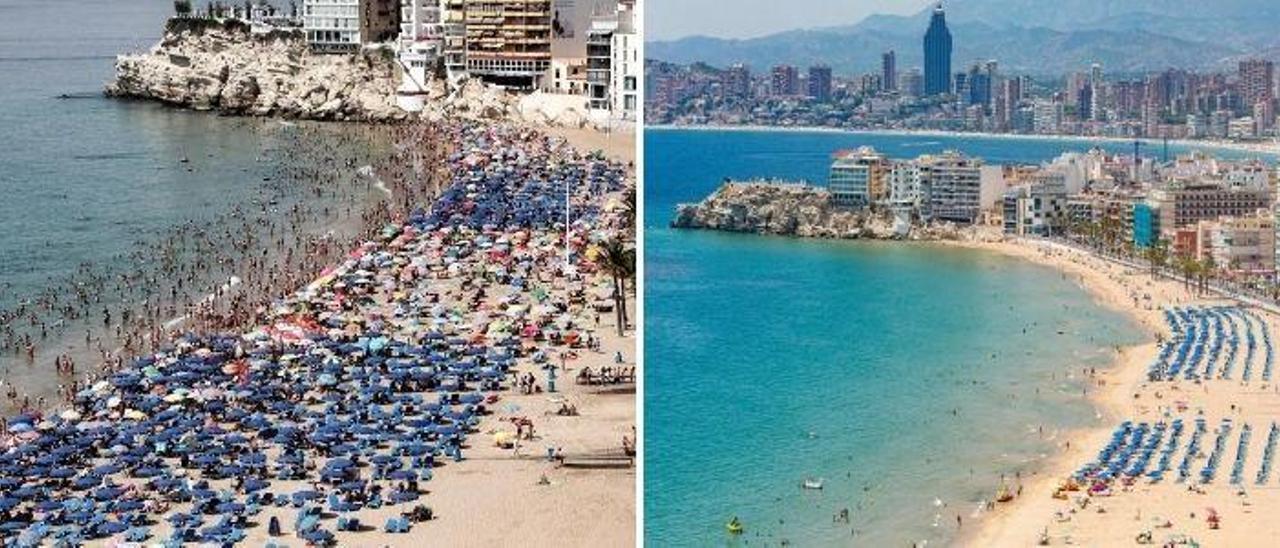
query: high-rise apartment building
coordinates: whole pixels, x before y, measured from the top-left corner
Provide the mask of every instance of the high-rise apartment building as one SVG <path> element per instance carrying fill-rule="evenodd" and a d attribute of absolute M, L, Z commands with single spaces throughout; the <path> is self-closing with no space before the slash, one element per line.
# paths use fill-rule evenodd
<path fill-rule="evenodd" d="M 459 60 L 466 73 L 490 82 L 513 87 L 530 88 L 536 87 L 551 65 L 551 0 L 446 0 L 446 58 L 456 66 Z M 453 15 L 461 8 L 462 39 L 462 58 L 451 57 L 450 53 L 456 53 L 457 42 L 452 41 L 449 24 L 459 22 Z"/>
<path fill-rule="evenodd" d="M 1238 74 L 1240 85 L 1240 90 L 1244 104 L 1247 108 L 1251 109 L 1260 102 L 1271 102 L 1274 97 L 1274 65 L 1271 61 L 1260 59 L 1249 59 L 1239 62 Z"/>
<path fill-rule="evenodd" d="M 827 102 L 831 100 L 832 94 L 832 69 L 828 66 L 820 65 L 816 65 L 809 68 L 808 77 L 808 94 L 810 98 L 820 102 Z"/>
<path fill-rule="evenodd" d="M 1089 108 L 1089 119 L 1094 120 L 1102 120 L 1104 115 L 1103 103 L 1105 95 L 1105 85 L 1102 70 L 1102 66 L 1095 62 L 1091 67 L 1089 83 L 1090 89 L 1089 97 L 1091 102 Z"/>
<path fill-rule="evenodd" d="M 948 151 L 938 155 L 921 156 L 917 161 L 921 172 L 920 178 L 927 181 L 930 218 L 963 223 L 976 223 L 981 211 L 982 181 L 981 172 L 982 161 L 954 151 Z"/>
<path fill-rule="evenodd" d="M 639 80 L 643 62 L 640 58 L 640 48 L 642 37 L 641 26 L 642 22 L 636 11 L 634 0 L 621 0 L 618 4 L 618 28 L 613 37 L 613 56 L 611 80 L 611 92 L 612 110 L 614 115 L 626 120 L 636 120 L 639 107 Z"/>
<path fill-rule="evenodd" d="M 588 99 L 589 109 L 608 109 L 611 105 L 610 94 L 613 66 L 613 38 L 618 29 L 618 20 L 615 16 L 598 18 L 593 21 L 587 31 L 586 48 L 586 60 Z"/>
<path fill-rule="evenodd" d="M 789 65 L 780 65 L 773 67 L 771 75 L 771 85 L 770 89 L 771 95 L 779 97 L 787 97 L 798 96 L 800 92 L 799 73 L 796 67 Z"/>
<path fill-rule="evenodd" d="M 723 84 L 725 95 L 739 99 L 747 99 L 751 97 L 751 78 L 750 69 L 743 64 L 739 63 L 732 66 L 725 72 Z"/>
<path fill-rule="evenodd" d="M 881 75 L 882 85 L 886 91 L 896 91 L 898 88 L 898 76 L 896 62 L 896 54 L 894 50 L 890 50 L 882 54 Z"/>

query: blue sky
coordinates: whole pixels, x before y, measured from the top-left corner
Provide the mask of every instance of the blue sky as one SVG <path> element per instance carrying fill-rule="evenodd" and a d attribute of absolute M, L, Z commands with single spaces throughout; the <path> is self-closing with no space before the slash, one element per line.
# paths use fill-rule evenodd
<path fill-rule="evenodd" d="M 644 7 L 646 16 L 645 31 L 647 40 L 669 40 L 694 35 L 704 35 L 727 38 L 750 38 L 795 29 L 854 24 L 869 15 L 877 13 L 900 14 L 914 14 L 935 0 L 645 0 Z"/>

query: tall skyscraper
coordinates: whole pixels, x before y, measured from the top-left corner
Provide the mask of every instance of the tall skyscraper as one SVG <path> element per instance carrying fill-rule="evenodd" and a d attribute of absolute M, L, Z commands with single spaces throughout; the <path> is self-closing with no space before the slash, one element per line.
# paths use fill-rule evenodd
<path fill-rule="evenodd" d="M 808 96 L 822 103 L 830 101 L 832 93 L 832 72 L 829 66 L 816 65 L 809 68 L 808 77 Z"/>
<path fill-rule="evenodd" d="M 943 7 L 940 1 L 934 10 L 929 27 L 924 37 L 924 95 L 929 96 L 944 94 L 951 92 L 951 73 L 952 37 L 947 27 Z"/>
<path fill-rule="evenodd" d="M 786 97 L 799 95 L 800 86 L 799 83 L 799 74 L 796 67 L 789 65 L 779 65 L 772 68 L 771 77 L 771 93 L 773 96 Z"/>
<path fill-rule="evenodd" d="M 897 80 L 898 82 L 896 63 L 896 54 L 892 49 L 882 54 L 882 73 L 881 78 L 883 87 L 887 91 L 892 91 L 897 90 Z"/>

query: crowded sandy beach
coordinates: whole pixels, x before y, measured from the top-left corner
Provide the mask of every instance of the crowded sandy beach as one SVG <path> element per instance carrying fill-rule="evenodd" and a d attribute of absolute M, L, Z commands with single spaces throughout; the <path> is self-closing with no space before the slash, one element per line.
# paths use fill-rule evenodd
<path fill-rule="evenodd" d="M 208 298 L 182 305 L 154 305 L 137 324 L 117 321 L 124 344 L 118 352 L 103 348 L 100 363 L 79 365 L 61 355 L 53 360 L 59 373 L 76 380 L 61 389 L 61 401 L 21 401 L 22 412 L 0 423 L 0 535 L 16 545 L 146 543 L 405 545 L 426 539 L 447 545 L 633 545 L 635 490 L 634 222 L 634 174 L 628 165 L 579 151 L 565 140 L 509 125 L 451 122 L 395 128 L 396 156 L 362 171 L 366 184 L 388 194 L 350 241 L 299 238 L 301 250 L 243 260 L 243 278 L 265 277 L 269 283 L 231 282 Z M 238 236 L 191 231 L 189 247 Z M 127 292 L 155 283 L 155 278 L 119 278 Z M 293 233 L 306 218 L 276 211 Z M 46 307 L 79 315 L 84 302 Z M 178 278 L 205 265 L 170 267 Z M 273 240 L 283 249 L 297 236 Z"/>
<path fill-rule="evenodd" d="M 1061 243 L 1038 240 L 1011 240 L 957 244 L 997 252 L 1053 267 L 1085 288 L 1102 304 L 1128 314 L 1150 334 L 1150 342 L 1134 347 L 1117 349 L 1114 368 L 1078 372 L 1088 382 L 1087 397 L 1098 407 L 1096 426 L 1081 431 L 1057 433 L 1059 453 L 1048 457 L 1034 472 L 993 487 L 987 508 L 962 518 L 979 517 L 960 537 L 963 544 L 979 546 L 1190 544 L 1225 546 L 1276 542 L 1280 532 L 1266 514 L 1280 502 L 1280 477 L 1271 468 L 1277 440 L 1276 412 L 1280 409 L 1280 394 L 1272 380 L 1275 315 L 1180 280 L 1155 277 L 1145 265 L 1119 263 Z"/>

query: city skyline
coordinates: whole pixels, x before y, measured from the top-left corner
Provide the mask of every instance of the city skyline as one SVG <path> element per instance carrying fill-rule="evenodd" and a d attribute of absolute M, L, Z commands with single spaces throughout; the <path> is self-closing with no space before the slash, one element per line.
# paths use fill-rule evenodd
<path fill-rule="evenodd" d="M 1280 22 L 1269 9 L 1247 18 L 1236 13 L 1252 0 L 1225 0 L 1214 12 L 1172 1 L 1126 3 L 1124 10 L 1101 0 L 1071 0 L 1057 9 L 1048 4 L 1018 0 L 953 0 L 945 2 L 947 23 L 955 41 L 954 58 L 957 63 L 998 57 L 1006 69 L 1038 76 L 1061 73 L 1096 62 L 1105 65 L 1111 74 L 1132 74 L 1161 70 L 1170 66 L 1199 70 L 1219 70 L 1236 65 L 1237 61 L 1280 51 L 1280 40 L 1271 29 Z M 922 52 L 916 44 L 920 31 L 928 25 L 933 6 L 928 5 L 908 15 L 880 14 L 857 23 L 832 13 L 823 26 L 797 27 L 752 39 L 725 39 L 703 36 L 675 40 L 656 34 L 648 35 L 646 57 L 676 63 L 706 62 L 717 67 L 740 63 L 763 67 L 783 63 L 830 65 L 836 75 L 864 72 L 879 64 L 878 52 L 897 49 L 899 66 L 923 66 Z"/>

